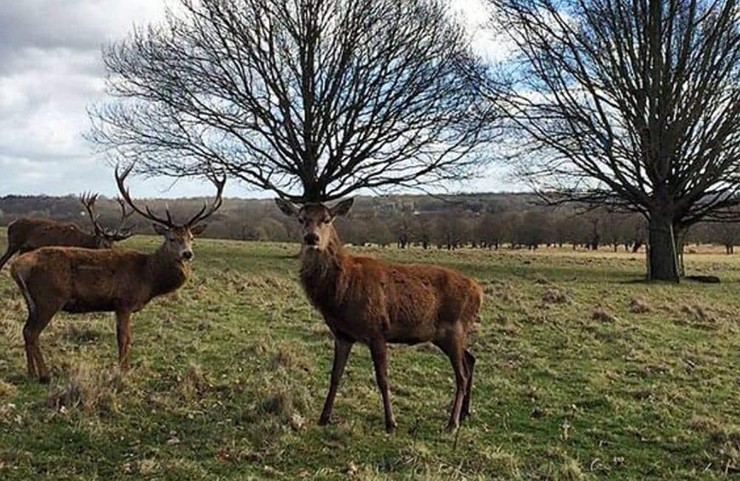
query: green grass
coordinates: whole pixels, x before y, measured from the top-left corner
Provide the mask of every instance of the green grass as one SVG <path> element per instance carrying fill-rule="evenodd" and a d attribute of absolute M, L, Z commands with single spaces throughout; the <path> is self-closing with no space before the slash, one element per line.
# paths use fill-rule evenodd
<path fill-rule="evenodd" d="M 644 256 L 543 251 L 527 252 L 440 251 L 361 249 L 373 255 L 404 263 L 420 259 L 457 268 L 477 278 L 485 286 L 484 312 L 469 344 L 477 357 L 472 416 L 454 436 L 443 431 L 453 393 L 453 374 L 446 358 L 431 347 L 399 348 L 390 351 L 390 382 L 399 430 L 391 436 L 384 433 L 381 405 L 367 348 L 355 347 L 334 408 L 336 423 L 326 428 L 315 425 L 327 387 L 332 353 L 331 338 L 319 315 L 307 303 L 297 281 L 297 245 L 198 241 L 193 279 L 177 294 L 155 301 L 134 317 L 133 371 L 122 377 L 117 371 L 114 326 L 111 315 L 59 315 L 41 336 L 41 345 L 54 378 L 50 387 L 26 379 L 21 330 L 26 310 L 6 268 L 0 274 L 0 297 L 5 307 L 0 315 L 0 479 L 346 479 L 613 479 L 721 479 L 739 474 L 740 459 L 740 260 L 728 256 L 692 255 L 686 259 L 691 272 L 721 275 L 723 284 L 650 285 L 633 281 L 643 276 Z M 155 247 L 156 239 L 137 237 L 126 245 L 148 250 Z"/>

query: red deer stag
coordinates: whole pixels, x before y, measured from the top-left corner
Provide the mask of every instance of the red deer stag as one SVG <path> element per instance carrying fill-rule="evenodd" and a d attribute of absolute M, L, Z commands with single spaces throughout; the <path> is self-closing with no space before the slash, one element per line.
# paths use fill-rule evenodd
<path fill-rule="evenodd" d="M 109 248 L 116 242 L 124 240 L 132 235 L 132 227 L 123 225 L 134 212 L 127 212 L 124 204 L 118 199 L 121 210 L 121 218 L 120 225 L 115 229 L 106 229 L 100 225 L 95 209 L 96 195 L 84 194 L 79 198 L 87 212 L 93 228 L 92 234 L 80 230 L 78 226 L 73 223 L 57 221 L 52 219 L 36 218 L 21 218 L 9 224 L 7 232 L 8 243 L 5 254 L 0 258 L 0 270 L 14 254 L 18 253 L 22 254 L 46 246 L 63 246 L 89 248 Z"/>
<path fill-rule="evenodd" d="M 431 341 L 450 358 L 456 379 L 456 391 L 448 427 L 452 431 L 470 414 L 470 401 L 475 357 L 465 347 L 466 337 L 478 315 L 482 300 L 482 289 L 475 281 L 449 269 L 430 265 L 407 265 L 393 264 L 371 258 L 352 255 L 344 248 L 333 225 L 334 218 L 347 214 L 352 204 L 352 199 L 345 200 L 332 207 L 317 203 L 304 204 L 300 209 L 286 200 L 276 199 L 277 206 L 286 214 L 297 218 L 302 228 L 301 270 L 300 275 L 301 283 L 310 301 L 321 313 L 334 336 L 334 358 L 328 393 L 319 421 L 322 426 L 329 422 L 338 385 L 353 344 L 358 341 L 369 346 L 384 407 L 386 431 L 391 432 L 397 426 L 392 411 L 387 375 L 387 343 L 413 344 Z"/>
<path fill-rule="evenodd" d="M 207 225 L 201 223 L 215 212 L 221 205 L 225 179 L 211 179 L 217 190 L 215 199 L 210 206 L 206 205 L 184 224 L 176 224 L 167 209 L 165 218 L 155 216 L 148 206 L 143 210 L 135 205 L 124 183 L 133 165 L 120 174 L 116 168 L 116 180 L 123 199 L 136 212 L 154 222 L 155 232 L 165 238 L 156 252 L 148 254 L 129 249 L 96 250 L 68 247 L 45 247 L 22 255 L 12 264 L 11 273 L 26 300 L 28 316 L 23 332 L 29 376 L 38 376 L 39 381 L 48 382 L 50 377 L 39 347 L 39 335 L 59 310 L 71 313 L 102 312 L 116 312 L 119 363 L 122 370 L 127 370 L 131 338 L 131 315 L 146 306 L 152 298 L 175 291 L 185 283 L 191 273 L 188 263 L 193 257 L 192 238 L 202 233 Z"/>

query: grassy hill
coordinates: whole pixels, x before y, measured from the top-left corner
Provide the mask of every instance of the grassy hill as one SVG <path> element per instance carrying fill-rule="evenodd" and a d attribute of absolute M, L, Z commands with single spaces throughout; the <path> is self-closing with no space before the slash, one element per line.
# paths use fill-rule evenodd
<path fill-rule="evenodd" d="M 729 256 L 687 255 L 693 271 L 722 275 L 722 285 L 683 284 L 679 286 L 643 284 L 644 258 L 640 256 L 541 249 L 535 252 L 467 250 L 423 252 L 424 261 L 448 265 L 478 278 L 486 290 L 482 320 L 469 344 L 478 358 L 473 395 L 473 415 L 454 436 L 443 431 L 455 385 L 447 358 L 430 346 L 393 348 L 389 353 L 391 391 L 399 428 L 392 436 L 384 433 L 381 405 L 367 348 L 355 347 L 335 405 L 335 423 L 327 428 L 315 425 L 327 388 L 332 352 L 331 338 L 319 315 L 306 302 L 297 281 L 297 245 L 204 240 L 197 243 L 193 279 L 177 294 L 155 301 L 133 318 L 133 370 L 123 377 L 117 372 L 114 324 L 110 315 L 58 316 L 41 336 L 41 346 L 55 379 L 49 387 L 26 379 L 22 335 L 25 307 L 5 268 L 0 275 L 0 477 L 4 480 L 49 479 L 352 479 L 723 479 L 740 471 L 740 296 L 740 260 Z M 361 251 L 399 262 L 419 261 L 422 251 L 366 248 Z M 124 245 L 148 250 L 156 247 L 157 239 L 136 236 Z"/>

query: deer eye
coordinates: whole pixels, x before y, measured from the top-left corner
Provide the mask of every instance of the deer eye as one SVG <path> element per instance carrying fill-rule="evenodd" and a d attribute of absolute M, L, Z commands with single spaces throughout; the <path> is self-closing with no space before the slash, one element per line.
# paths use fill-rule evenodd
<path fill-rule="evenodd" d="M 326 224 L 330 222 L 331 222 L 331 218 L 330 217 L 326 217 L 321 220 L 321 223 Z"/>

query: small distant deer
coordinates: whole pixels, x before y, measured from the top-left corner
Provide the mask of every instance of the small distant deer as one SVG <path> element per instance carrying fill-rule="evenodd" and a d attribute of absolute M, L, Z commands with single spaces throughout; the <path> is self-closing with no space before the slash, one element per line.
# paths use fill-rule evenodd
<path fill-rule="evenodd" d="M 155 252 L 148 254 L 129 249 L 94 250 L 69 247 L 45 247 L 22 255 L 12 264 L 11 273 L 26 300 L 28 316 L 23 332 L 29 377 L 37 376 L 40 382 L 45 383 L 51 380 L 38 344 L 39 335 L 59 310 L 71 313 L 102 312 L 115 312 L 117 321 L 117 336 L 120 368 L 127 371 L 131 339 L 131 315 L 146 306 L 152 298 L 175 291 L 183 285 L 190 276 L 189 261 L 193 258 L 192 239 L 203 232 L 207 225 L 201 223 L 212 215 L 221 205 L 225 179 L 210 178 L 217 191 L 214 201 L 210 205 L 204 204 L 203 208 L 184 224 L 176 224 L 167 209 L 165 218 L 155 216 L 149 208 L 140 209 L 132 200 L 124 181 L 131 171 L 133 164 L 120 175 L 117 167 L 115 174 L 119 190 L 124 200 L 134 211 L 153 222 L 156 233 L 164 237 L 163 243 Z"/>
<path fill-rule="evenodd" d="M 384 407 L 386 431 L 391 432 L 397 425 L 392 412 L 387 375 L 387 343 L 413 344 L 431 341 L 450 358 L 456 380 L 456 392 L 447 429 L 454 430 L 469 413 L 475 357 L 465 347 L 466 337 L 478 316 L 482 301 L 482 289 L 475 281 L 452 270 L 432 265 L 409 265 L 393 264 L 371 258 L 352 255 L 344 248 L 333 225 L 335 218 L 346 214 L 352 206 L 352 198 L 331 207 L 318 203 L 306 204 L 299 208 L 286 200 L 276 199 L 277 206 L 286 214 L 297 218 L 302 228 L 302 239 L 300 280 L 309 300 L 322 314 L 334 337 L 334 358 L 329 389 L 318 424 L 323 425 L 329 423 L 338 386 L 353 344 L 358 341 L 369 346 Z"/>
<path fill-rule="evenodd" d="M 8 241 L 6 252 L 0 259 L 0 270 L 14 254 L 18 253 L 22 254 L 46 246 L 63 246 L 89 248 L 111 248 L 114 242 L 125 240 L 132 235 L 132 226 L 125 226 L 126 219 L 131 216 L 134 212 L 127 212 L 124 204 L 118 199 L 121 210 L 121 216 L 120 225 L 115 229 L 106 229 L 100 225 L 95 209 L 95 205 L 98 195 L 84 194 L 80 197 L 80 202 L 84 205 L 93 228 L 92 234 L 83 231 L 73 223 L 57 221 L 52 219 L 38 218 L 21 218 L 9 224 L 7 232 Z"/>

